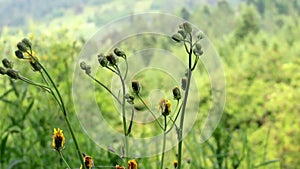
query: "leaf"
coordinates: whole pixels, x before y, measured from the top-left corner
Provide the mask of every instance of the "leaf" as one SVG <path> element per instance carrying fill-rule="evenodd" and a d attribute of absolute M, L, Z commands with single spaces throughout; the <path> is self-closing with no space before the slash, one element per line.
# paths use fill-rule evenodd
<path fill-rule="evenodd" d="M 4 156 L 5 154 L 4 155 L 5 151 L 6 145 L 8 138 L 9 134 L 7 132 L 6 134 L 2 140 L 1 141 L 0 156 L 2 157 L 6 157 Z"/>
<path fill-rule="evenodd" d="M 257 168 L 268 165 L 273 163 L 280 162 L 279 160 L 268 160 L 270 161 L 263 162 L 253 167 L 256 168 Z"/>

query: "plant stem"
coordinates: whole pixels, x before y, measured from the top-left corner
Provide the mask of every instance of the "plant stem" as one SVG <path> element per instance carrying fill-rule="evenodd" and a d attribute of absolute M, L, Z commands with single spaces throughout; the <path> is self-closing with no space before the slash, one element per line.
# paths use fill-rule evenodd
<path fill-rule="evenodd" d="M 64 162 L 67 166 L 68 169 L 72 169 L 71 168 L 63 156 L 62 152 L 59 150 L 58 152 L 60 156 Z"/>
<path fill-rule="evenodd" d="M 162 150 L 161 163 L 160 169 L 163 169 L 164 161 L 165 150 L 166 142 L 166 136 L 167 132 L 166 134 L 167 124 L 167 120 L 165 115 L 164 118 L 164 122 L 165 126 L 164 124 L 163 139 L 163 146 Z"/>
<path fill-rule="evenodd" d="M 122 86 L 122 104 L 121 102 L 122 109 L 121 107 L 122 111 L 122 116 L 123 126 L 124 138 L 125 146 L 124 144 L 125 150 L 125 157 L 128 157 L 128 141 L 126 131 L 127 133 L 127 126 L 126 122 L 125 109 L 125 83 L 120 71 L 120 70 L 117 65 L 116 68 L 118 75 L 119 75 Z"/>

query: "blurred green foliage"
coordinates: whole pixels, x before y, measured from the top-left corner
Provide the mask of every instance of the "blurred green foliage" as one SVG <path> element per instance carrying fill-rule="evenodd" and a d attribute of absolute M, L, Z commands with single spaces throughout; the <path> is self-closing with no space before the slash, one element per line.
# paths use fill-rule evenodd
<path fill-rule="evenodd" d="M 178 15 L 189 20 L 203 30 L 215 46 L 223 62 L 226 76 L 226 104 L 221 122 L 212 137 L 206 143 L 201 143 L 200 136 L 205 114 L 210 109 L 211 95 L 209 77 L 201 65 L 198 71 L 201 76 L 198 80 L 201 91 L 201 99 L 200 114 L 194 128 L 186 138 L 184 148 L 185 167 L 196 168 L 277 168 L 292 169 L 300 166 L 300 121 L 299 117 L 300 107 L 298 103 L 300 92 L 300 41 L 298 37 L 300 33 L 300 21 L 299 17 L 300 5 L 297 0 L 285 2 L 278 0 L 249 0 L 234 7 L 225 1 L 221 1 L 214 6 L 206 5 L 196 6 L 188 5 L 183 8 L 178 8 L 174 12 Z M 13 81 L 5 77 L 0 77 L 0 168 L 63 168 L 63 163 L 51 148 L 51 137 L 53 128 L 66 128 L 60 113 L 53 100 L 40 90 L 17 81 Z M 72 123 L 78 136 L 80 145 L 85 152 L 93 157 L 96 165 L 114 165 L 121 161 L 118 157 L 101 149 L 82 132 L 74 111 L 71 92 L 72 76 L 75 67 L 74 62 L 86 40 L 86 36 L 78 32 L 85 29 L 94 29 L 87 26 L 83 28 L 82 23 L 88 23 L 95 22 L 95 25 L 100 25 L 106 21 L 108 16 L 103 16 L 96 12 L 92 15 L 82 15 L 84 19 L 74 20 L 71 25 L 64 25 L 53 27 L 57 22 L 41 25 L 37 23 L 30 23 L 28 33 L 5 27 L 1 28 L 0 43 L 0 57 L 13 58 L 16 43 L 21 38 L 25 36 L 32 40 L 39 58 L 55 79 L 66 100 Z M 184 51 L 173 45 L 168 40 L 145 37 L 131 39 L 130 44 L 121 46 L 130 53 L 140 46 L 151 45 L 174 51 L 180 55 L 184 56 Z M 64 131 L 67 140 L 64 153 L 68 161 L 74 166 L 79 165 L 68 131 Z M 14 61 L 19 70 L 36 81 L 40 80 L 25 62 Z M 146 159 L 139 159 L 140 168 L 154 168 L 158 163 L 157 156 Z M 104 91 L 98 90 L 99 102 L 104 105 L 113 104 Z M 166 153 L 166 164 L 171 168 L 177 150 L 173 149 Z M 113 121 L 112 107 L 102 107 L 106 117 L 112 120 L 113 125 L 120 125 L 120 121 Z M 54 10 L 51 14 L 56 15 L 60 10 Z M 153 8 L 163 4 L 151 4 Z M 146 133 L 150 131 L 141 131 Z"/>

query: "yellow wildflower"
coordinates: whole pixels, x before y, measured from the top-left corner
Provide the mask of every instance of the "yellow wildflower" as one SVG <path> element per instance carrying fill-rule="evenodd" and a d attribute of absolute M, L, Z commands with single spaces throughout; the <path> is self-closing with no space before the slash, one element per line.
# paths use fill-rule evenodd
<path fill-rule="evenodd" d="M 174 160 L 173 164 L 175 169 L 177 169 L 178 165 L 178 161 L 176 160 Z"/>
<path fill-rule="evenodd" d="M 91 156 L 88 156 L 83 153 L 84 158 L 84 162 L 87 169 L 91 169 L 93 166 L 93 161 Z M 82 169 L 83 168 L 81 164 L 80 169 Z"/>
<path fill-rule="evenodd" d="M 159 107 L 162 113 L 162 115 L 166 116 L 170 114 L 171 110 L 171 102 L 167 99 L 162 99 L 161 101 L 160 99 L 159 106 Z"/>
<path fill-rule="evenodd" d="M 133 160 L 129 160 L 128 163 L 128 169 L 138 169 L 138 165 L 135 159 L 131 159 Z"/>
<path fill-rule="evenodd" d="M 56 151 L 60 151 L 63 147 L 65 142 L 64 134 L 63 136 L 63 130 L 62 130 L 59 128 L 55 129 L 57 128 L 54 128 L 54 132 L 52 141 L 52 145 L 53 149 L 58 150 Z"/>

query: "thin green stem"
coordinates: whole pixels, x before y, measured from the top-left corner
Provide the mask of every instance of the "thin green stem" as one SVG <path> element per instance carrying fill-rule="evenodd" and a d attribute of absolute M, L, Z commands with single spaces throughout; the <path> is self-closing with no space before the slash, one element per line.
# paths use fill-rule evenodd
<path fill-rule="evenodd" d="M 72 169 L 71 168 L 63 156 L 62 152 L 59 150 L 58 152 L 61 158 L 67 166 L 68 169 Z"/>
<path fill-rule="evenodd" d="M 19 79 L 27 83 L 41 88 L 47 91 L 47 92 L 51 92 L 51 89 L 48 87 L 47 86 L 36 83 L 33 81 L 23 76 L 19 75 Z"/>
<path fill-rule="evenodd" d="M 117 96 L 107 87 L 101 82 L 95 78 L 90 74 L 87 75 L 94 80 L 96 82 L 102 87 L 110 93 L 115 99 L 120 105 L 121 103 L 121 102 Z"/>
<path fill-rule="evenodd" d="M 117 65 L 115 67 L 120 79 L 122 86 L 122 104 L 121 102 L 122 109 L 121 107 L 122 111 L 122 116 L 123 126 L 124 138 L 125 146 L 124 144 L 125 148 L 125 157 L 128 157 L 128 141 L 126 132 L 127 130 L 127 126 L 125 112 L 125 84 L 124 80 L 121 74 L 120 70 Z"/>
<path fill-rule="evenodd" d="M 138 97 L 143 104 L 146 108 L 151 114 L 156 122 L 157 122 L 159 126 L 163 131 L 164 128 L 163 127 L 157 119 L 153 112 L 151 110 L 141 97 L 138 93 L 137 95 Z"/>
<path fill-rule="evenodd" d="M 164 163 L 165 150 L 166 142 L 166 136 L 167 132 L 166 134 L 167 124 L 167 119 L 165 115 L 164 118 L 164 128 L 163 133 L 164 131 L 163 138 L 163 145 L 162 149 L 161 162 L 160 169 L 163 169 Z"/>

